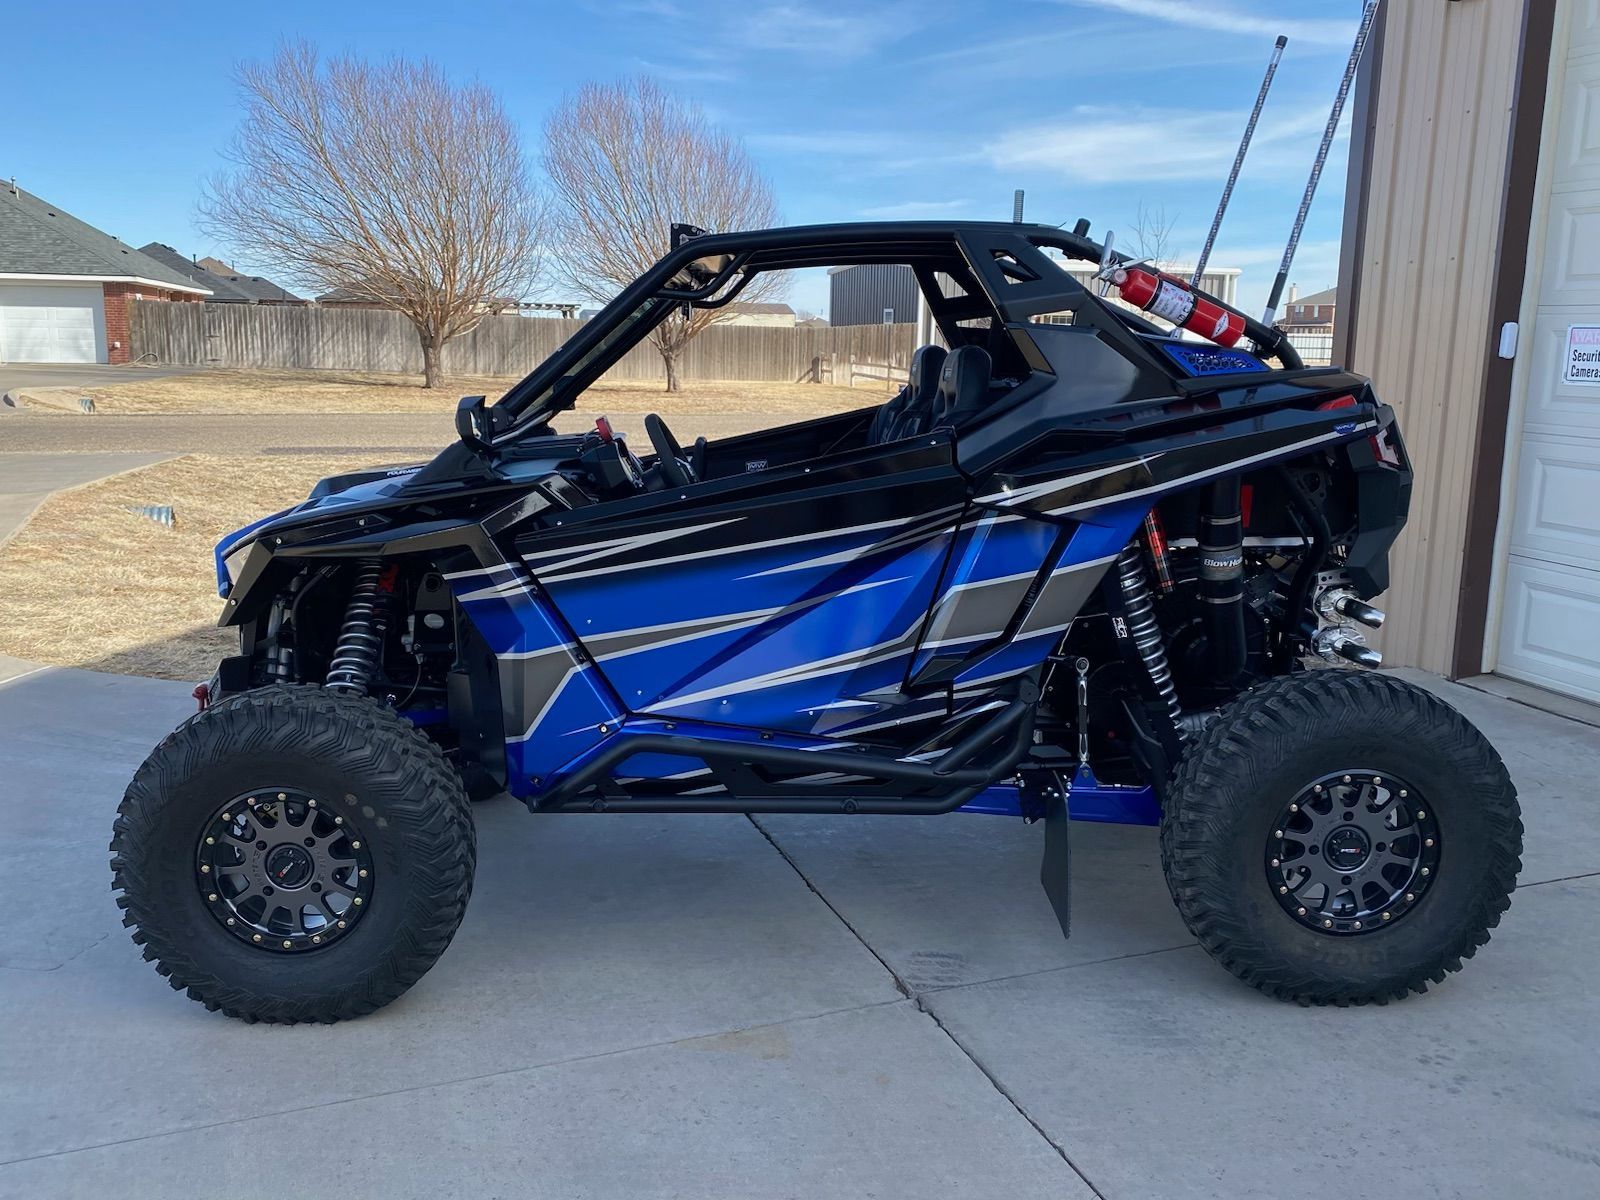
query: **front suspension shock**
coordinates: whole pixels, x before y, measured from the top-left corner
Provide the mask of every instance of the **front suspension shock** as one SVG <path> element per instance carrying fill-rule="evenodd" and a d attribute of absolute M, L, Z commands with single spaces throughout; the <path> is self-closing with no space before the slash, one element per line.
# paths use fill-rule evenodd
<path fill-rule="evenodd" d="M 325 683 L 327 690 L 348 695 L 365 695 L 380 663 L 383 644 L 381 621 L 386 597 L 383 565 L 380 560 L 368 559 L 357 562 L 355 578 L 336 647 L 331 660 Z"/>

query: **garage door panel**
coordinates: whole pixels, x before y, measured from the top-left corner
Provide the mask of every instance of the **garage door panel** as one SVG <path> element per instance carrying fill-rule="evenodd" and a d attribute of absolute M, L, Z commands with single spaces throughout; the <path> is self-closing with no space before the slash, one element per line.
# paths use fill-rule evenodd
<path fill-rule="evenodd" d="M 1570 63 L 1562 87 L 1562 107 L 1555 147 L 1556 153 L 1552 166 L 1556 177 L 1565 182 L 1600 179 L 1600 55 Z"/>
<path fill-rule="evenodd" d="M 1524 440 L 1519 468 L 1523 488 L 1512 531 L 1511 553 L 1600 569 L 1600 442 L 1561 441 L 1532 435 Z"/>
<path fill-rule="evenodd" d="M 1508 673 L 1538 684 L 1600 703 L 1600 605 L 1600 573 L 1525 560 L 1513 555 L 1508 565 L 1500 667 Z"/>
<path fill-rule="evenodd" d="M 1551 193 L 1543 279 L 1540 298 L 1541 305 L 1600 305 L 1600 195 L 1593 186 L 1582 189 Z"/>
<path fill-rule="evenodd" d="M 1600 0 L 1580 0 L 1573 7 L 1572 22 L 1570 36 L 1570 50 L 1574 55 L 1600 51 Z"/>
<path fill-rule="evenodd" d="M 0 285 L 0 362 L 87 363 L 103 361 L 104 321 L 102 292 L 98 286 Z"/>
<path fill-rule="evenodd" d="M 1600 437 L 1600 387 L 1566 383 L 1562 379 L 1568 327 L 1575 324 L 1600 324 L 1600 311 L 1581 308 L 1542 309 L 1537 313 L 1530 336 L 1525 333 L 1523 353 L 1528 363 L 1528 383 L 1525 427 L 1529 434 L 1546 434 L 1563 437 L 1574 435 Z"/>

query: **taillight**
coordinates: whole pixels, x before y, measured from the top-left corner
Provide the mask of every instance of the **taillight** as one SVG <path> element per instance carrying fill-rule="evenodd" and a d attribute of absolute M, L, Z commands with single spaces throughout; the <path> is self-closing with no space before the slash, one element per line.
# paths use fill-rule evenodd
<path fill-rule="evenodd" d="M 1379 461 L 1397 468 L 1401 466 L 1400 455 L 1387 436 L 1387 430 L 1381 430 L 1369 439 L 1375 458 Z M 1346 394 L 1318 404 L 1318 411 L 1331 411 L 1354 407 L 1359 403 L 1354 395 Z"/>

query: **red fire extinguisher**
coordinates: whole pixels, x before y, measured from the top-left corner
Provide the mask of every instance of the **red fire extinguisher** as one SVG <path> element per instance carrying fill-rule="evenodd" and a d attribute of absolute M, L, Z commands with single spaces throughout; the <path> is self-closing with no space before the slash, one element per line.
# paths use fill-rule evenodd
<path fill-rule="evenodd" d="M 1228 309 L 1191 289 L 1186 282 L 1169 274 L 1132 267 L 1116 269 L 1111 276 L 1123 300 L 1183 328 L 1224 346 L 1232 346 L 1245 334 L 1245 319 L 1243 315 Z"/>

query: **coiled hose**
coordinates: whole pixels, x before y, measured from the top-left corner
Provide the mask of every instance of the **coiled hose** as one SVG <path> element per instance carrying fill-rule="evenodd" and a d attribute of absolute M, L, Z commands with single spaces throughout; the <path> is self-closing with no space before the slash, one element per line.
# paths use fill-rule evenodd
<path fill-rule="evenodd" d="M 1163 634 L 1155 617 L 1149 581 L 1140 544 L 1136 538 L 1128 544 L 1117 560 L 1119 583 L 1130 636 L 1157 692 L 1165 703 L 1175 728 L 1182 729 L 1179 723 L 1182 713 L 1166 652 Z"/>
<path fill-rule="evenodd" d="M 328 690 L 347 695 L 365 695 L 381 658 L 383 637 L 378 620 L 384 597 L 381 592 L 383 569 L 380 560 L 368 559 L 359 562 L 345 616 L 325 681 Z"/>

